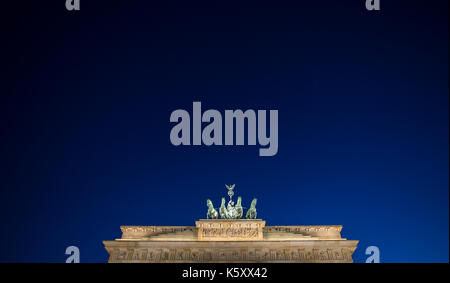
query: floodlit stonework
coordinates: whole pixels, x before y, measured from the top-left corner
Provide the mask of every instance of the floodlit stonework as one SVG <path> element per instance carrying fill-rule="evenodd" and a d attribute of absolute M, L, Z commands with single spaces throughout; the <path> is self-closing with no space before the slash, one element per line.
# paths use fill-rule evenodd
<path fill-rule="evenodd" d="M 322 226 L 265 226 L 265 221 L 258 219 L 202 219 L 196 222 L 196 226 L 121 226 L 122 238 L 111 241 L 103 241 L 105 247 L 109 254 L 109 262 L 149 262 L 185 263 L 198 262 L 294 262 L 325 262 L 348 263 L 353 262 L 352 255 L 359 241 L 346 239 L 341 237 L 342 226 L 338 225 Z"/>

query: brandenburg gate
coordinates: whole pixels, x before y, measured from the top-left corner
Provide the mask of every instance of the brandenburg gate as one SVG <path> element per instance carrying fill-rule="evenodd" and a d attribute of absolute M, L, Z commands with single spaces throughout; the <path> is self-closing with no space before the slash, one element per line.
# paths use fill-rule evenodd
<path fill-rule="evenodd" d="M 257 218 L 256 203 L 258 199 L 254 199 L 244 218 L 244 210 L 239 196 L 235 205 L 232 199 L 234 186 L 227 186 L 230 199 L 226 207 L 224 197 L 218 212 L 213 206 L 211 201 L 207 200 L 208 209 L 206 219 L 201 219 L 195 222 L 195 226 L 121 226 L 122 236 L 118 239 L 103 242 L 109 254 L 108 262 L 115 263 L 191 263 L 195 262 L 214 263 L 224 262 L 229 263 L 273 262 L 320 263 L 353 263 L 352 255 L 358 244 L 358 240 L 348 240 L 341 237 L 342 225 L 274 226 L 267 226 L 265 221 Z"/>

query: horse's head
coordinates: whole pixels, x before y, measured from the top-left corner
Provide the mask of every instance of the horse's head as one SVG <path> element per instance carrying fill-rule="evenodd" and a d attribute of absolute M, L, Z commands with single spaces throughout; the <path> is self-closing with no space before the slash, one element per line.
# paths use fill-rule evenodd
<path fill-rule="evenodd" d="M 208 208 L 212 208 L 213 206 L 212 201 L 210 199 L 206 199 L 208 200 L 205 202 L 207 202 L 207 206 Z"/>
<path fill-rule="evenodd" d="M 221 200 L 221 206 L 225 206 L 225 199 L 224 196 Z"/>
<path fill-rule="evenodd" d="M 235 205 L 240 206 L 241 206 L 241 202 L 242 198 L 239 196 L 237 200 L 237 204 Z"/>

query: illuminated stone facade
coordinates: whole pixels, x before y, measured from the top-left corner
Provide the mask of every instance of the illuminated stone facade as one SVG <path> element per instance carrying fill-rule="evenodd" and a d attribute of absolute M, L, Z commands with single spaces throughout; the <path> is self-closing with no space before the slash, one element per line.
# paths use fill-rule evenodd
<path fill-rule="evenodd" d="M 169 263 L 214 262 L 339 262 L 346 263 L 353 262 L 352 255 L 359 241 L 342 238 L 340 234 L 342 227 L 338 225 L 322 226 L 265 226 L 265 221 L 258 219 L 203 219 L 196 222 L 196 226 L 121 226 L 122 238 L 103 242 L 109 254 L 109 262 L 165 262 Z"/>

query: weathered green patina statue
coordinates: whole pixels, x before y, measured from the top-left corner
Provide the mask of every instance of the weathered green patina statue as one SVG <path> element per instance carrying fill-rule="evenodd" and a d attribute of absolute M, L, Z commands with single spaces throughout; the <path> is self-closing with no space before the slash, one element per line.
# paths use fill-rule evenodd
<path fill-rule="evenodd" d="M 241 201 L 242 199 L 239 195 L 236 206 L 236 210 L 237 216 L 236 214 L 236 219 L 241 219 L 243 215 L 243 208 L 241 204 Z"/>
<path fill-rule="evenodd" d="M 207 219 L 211 218 L 212 219 L 217 219 L 218 217 L 218 213 L 216 209 L 214 209 L 212 202 L 210 199 L 207 199 L 207 205 L 208 209 L 207 214 Z"/>
<path fill-rule="evenodd" d="M 227 208 L 226 210 L 225 203 L 225 198 L 223 197 L 221 201 L 221 205 L 219 210 L 220 214 L 220 218 L 225 219 L 229 218 L 228 217 Z"/>
<path fill-rule="evenodd" d="M 257 215 L 256 207 L 257 199 L 258 198 L 254 198 L 252 201 L 251 205 L 246 214 L 246 218 L 249 219 L 256 219 Z"/>
<path fill-rule="evenodd" d="M 227 206 L 225 206 L 225 198 L 221 198 L 221 204 L 219 210 L 219 214 L 214 207 L 212 203 L 208 198 L 207 202 L 208 210 L 207 215 L 207 219 L 211 218 L 212 219 L 217 219 L 219 215 L 221 219 L 243 219 L 244 210 L 242 206 L 242 199 L 239 195 L 236 205 L 235 205 L 232 199 L 232 197 L 234 194 L 233 190 L 235 187 L 234 183 L 232 186 L 225 185 L 228 190 L 228 196 L 231 198 L 228 202 Z M 257 199 L 255 198 L 252 202 L 250 207 L 246 214 L 246 219 L 256 219 L 256 203 Z"/>

